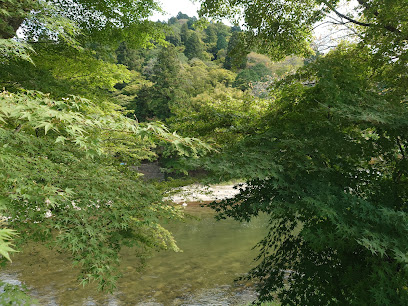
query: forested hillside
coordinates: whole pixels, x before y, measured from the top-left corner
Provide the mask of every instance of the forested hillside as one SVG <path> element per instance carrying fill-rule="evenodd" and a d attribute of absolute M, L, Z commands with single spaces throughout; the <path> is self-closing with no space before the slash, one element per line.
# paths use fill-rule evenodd
<path fill-rule="evenodd" d="M 132 80 L 114 86 L 121 91 L 118 97 L 126 108 L 133 111 L 139 121 L 167 120 L 187 123 L 186 116 L 199 109 L 206 104 L 202 99 L 224 92 L 224 101 L 229 96 L 239 100 L 244 99 L 244 95 L 267 97 L 267 87 L 272 81 L 294 72 L 299 67 L 303 65 L 303 59 L 296 57 L 289 57 L 285 60 L 277 63 L 270 60 L 267 56 L 256 53 L 255 50 L 245 50 L 241 48 L 239 36 L 243 34 L 239 26 L 228 26 L 220 22 L 203 23 L 198 21 L 196 17 L 191 18 L 187 15 L 181 12 L 176 16 L 161 24 L 168 26 L 165 38 L 166 43 L 158 48 L 148 49 L 133 49 L 123 42 L 112 56 L 117 58 L 117 63 L 124 65 L 130 70 L 137 72 Z M 176 129 L 182 129 L 184 133 L 192 130 L 176 125 Z"/>

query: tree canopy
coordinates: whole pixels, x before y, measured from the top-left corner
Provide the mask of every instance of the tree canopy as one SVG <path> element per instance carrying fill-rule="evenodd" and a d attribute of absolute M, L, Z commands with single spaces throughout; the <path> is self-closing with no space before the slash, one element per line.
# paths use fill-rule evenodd
<path fill-rule="evenodd" d="M 261 213 L 267 213 L 270 218 L 269 233 L 258 245 L 260 251 L 258 266 L 251 271 L 248 278 L 257 280 L 261 301 L 279 299 L 284 305 L 325 305 L 329 304 L 378 305 L 405 305 L 408 301 L 407 197 L 407 117 L 407 56 L 408 31 L 405 20 L 408 6 L 406 1 L 358 1 L 353 14 L 343 14 L 337 1 L 214 1 L 203 1 L 202 13 L 208 15 L 238 17 L 243 16 L 245 33 L 241 42 L 255 46 L 276 58 L 289 54 L 307 54 L 313 25 L 330 13 L 340 18 L 344 24 L 352 25 L 357 35 L 353 44 L 342 44 L 334 50 L 273 85 L 271 93 L 273 100 L 269 111 L 255 126 L 254 132 L 229 148 L 219 157 L 212 156 L 202 163 L 218 177 L 229 178 L 246 178 L 246 183 L 235 198 L 210 205 L 219 212 L 219 218 L 232 217 L 238 220 L 248 220 Z"/>
<path fill-rule="evenodd" d="M 27 58 L 27 48 L 29 49 L 27 42 L 35 43 L 56 42 L 63 42 L 76 48 L 85 47 L 85 43 L 100 43 L 117 47 L 120 43 L 124 41 L 133 46 L 151 46 L 153 41 L 164 41 L 163 27 L 148 20 L 149 16 L 155 11 L 160 10 L 158 3 L 153 0 L 111 1 L 33 1 L 27 0 L 21 1 L 5 0 L 0 13 L 0 50 L 4 61 L 5 56 L 9 58 L 14 57 Z M 16 36 L 18 28 L 24 38 L 20 40 L 9 40 Z"/>
<path fill-rule="evenodd" d="M 363 0 L 353 1 L 349 0 L 345 1 L 351 13 L 342 13 L 341 0 L 312 0 L 302 1 L 292 0 L 288 1 L 278 0 L 269 1 L 227 0 L 203 0 L 200 12 L 202 16 L 208 16 L 218 18 L 229 18 L 238 22 L 242 22 L 246 32 L 245 42 L 250 45 L 256 45 L 259 49 L 275 58 L 281 58 L 286 55 L 302 55 L 309 54 L 311 50 L 309 46 L 312 40 L 313 28 L 329 14 L 333 14 L 340 18 L 340 23 L 359 27 L 359 33 L 363 33 L 361 39 L 384 57 L 389 59 L 399 53 L 406 53 L 405 45 L 407 38 L 407 26 L 404 21 L 408 8 L 407 2 L 403 0 L 391 1 L 373 1 Z"/>

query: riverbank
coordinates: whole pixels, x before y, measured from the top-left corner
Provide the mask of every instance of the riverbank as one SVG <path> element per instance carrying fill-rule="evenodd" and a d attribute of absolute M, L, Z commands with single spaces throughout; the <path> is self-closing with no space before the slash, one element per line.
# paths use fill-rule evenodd
<path fill-rule="evenodd" d="M 175 193 L 167 197 L 167 199 L 175 203 L 181 204 L 185 203 L 208 202 L 217 201 L 233 197 L 239 193 L 239 186 L 243 186 L 243 184 L 213 185 L 209 186 L 207 185 L 195 184 L 185 186 L 173 191 Z"/>

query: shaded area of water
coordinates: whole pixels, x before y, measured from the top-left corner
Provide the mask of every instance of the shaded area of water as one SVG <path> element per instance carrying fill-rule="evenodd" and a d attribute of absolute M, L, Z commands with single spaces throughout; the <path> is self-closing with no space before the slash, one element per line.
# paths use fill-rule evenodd
<path fill-rule="evenodd" d="M 93 285 L 82 288 L 77 282 L 75 270 L 65 256 L 37 246 L 27 247 L 24 252 L 14 257 L 13 263 L 1 275 L 1 279 L 12 281 L 18 280 L 26 284 L 42 305 L 244 305 L 256 298 L 250 283 L 234 283 L 234 279 L 242 275 L 252 267 L 256 252 L 250 249 L 264 236 L 267 221 L 263 218 L 259 218 L 249 223 L 241 223 L 231 220 L 215 221 L 210 210 L 190 205 L 186 209 L 188 213 L 200 217 L 199 220 L 192 219 L 165 226 L 173 232 L 183 253 L 161 252 L 148 259 L 144 270 L 139 271 L 139 260 L 131 250 L 124 250 L 122 260 L 123 278 L 119 280 L 117 291 L 113 294 L 98 293 Z"/>

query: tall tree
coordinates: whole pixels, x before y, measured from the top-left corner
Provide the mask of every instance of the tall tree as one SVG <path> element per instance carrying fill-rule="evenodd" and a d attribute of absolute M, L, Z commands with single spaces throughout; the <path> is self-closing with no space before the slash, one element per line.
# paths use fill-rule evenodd
<path fill-rule="evenodd" d="M 176 17 L 178 20 L 185 19 L 189 19 L 189 16 L 188 15 L 183 13 L 181 11 L 179 12 L 178 13 Z"/>
<path fill-rule="evenodd" d="M 183 23 L 180 30 L 180 34 L 181 40 L 184 45 L 186 45 L 188 39 L 190 34 L 189 32 L 188 25 L 185 23 Z"/>
<path fill-rule="evenodd" d="M 205 30 L 206 35 L 205 42 L 211 44 L 213 44 L 217 42 L 217 30 L 215 26 L 216 25 L 210 24 Z"/>
<path fill-rule="evenodd" d="M 143 88 L 138 95 L 134 102 L 129 105 L 129 108 L 134 109 L 139 120 L 143 120 L 157 118 L 162 120 L 170 117 L 170 106 L 176 101 L 181 98 L 182 93 L 180 89 L 180 77 L 179 75 L 181 63 L 178 59 L 176 48 L 172 45 L 162 48 L 158 55 L 157 60 L 153 68 L 153 79 L 155 82 L 153 86 Z"/>
<path fill-rule="evenodd" d="M 203 44 L 197 34 L 198 33 L 193 32 L 189 37 L 185 45 L 185 48 L 184 53 L 187 57 L 189 59 L 196 58 L 203 59 L 203 53 L 204 51 Z"/>
<path fill-rule="evenodd" d="M 228 45 L 228 43 L 226 39 L 226 36 L 222 34 L 217 36 L 217 44 L 216 42 L 217 51 L 220 51 L 222 49 L 227 49 Z"/>
<path fill-rule="evenodd" d="M 238 32 L 233 32 L 233 33 L 228 43 L 227 52 L 224 64 L 224 68 L 229 69 L 243 69 L 246 67 L 247 59 L 247 55 L 250 51 L 247 51 L 245 46 L 242 41 L 243 37 L 242 33 Z"/>

